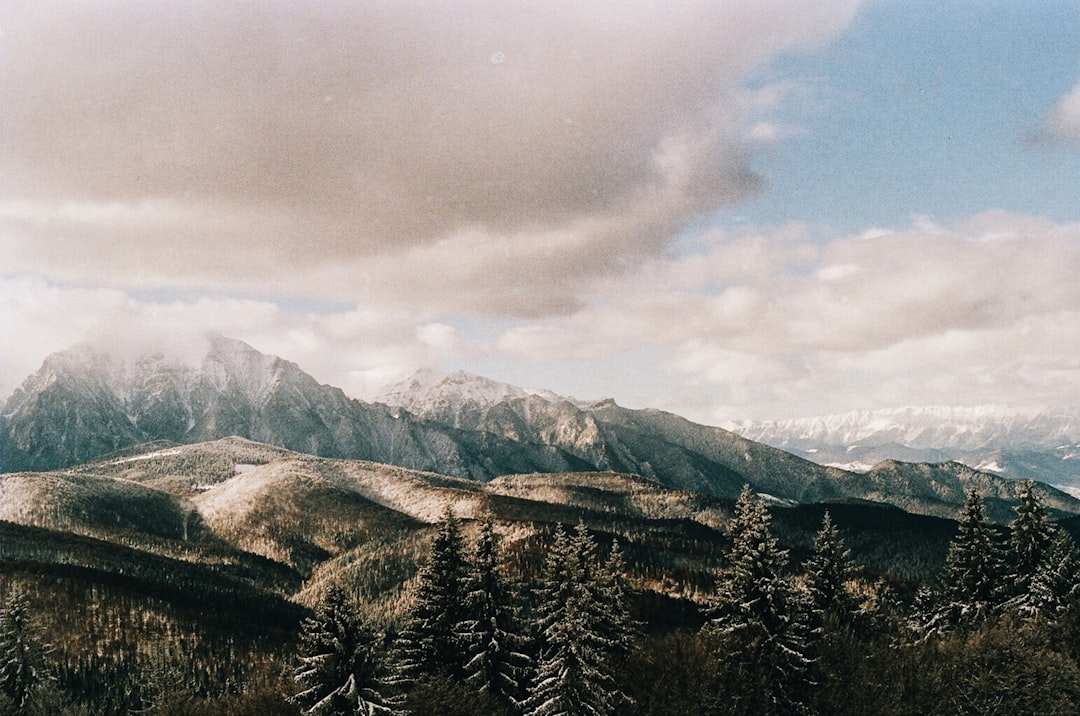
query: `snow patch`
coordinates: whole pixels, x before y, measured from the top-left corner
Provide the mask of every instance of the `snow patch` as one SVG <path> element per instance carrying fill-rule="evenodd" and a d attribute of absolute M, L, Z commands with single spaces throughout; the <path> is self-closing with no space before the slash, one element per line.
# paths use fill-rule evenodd
<path fill-rule="evenodd" d="M 171 448 L 156 451 L 140 455 L 124 458 L 120 458 L 109 462 L 110 465 L 116 465 L 164 457 L 175 456 L 181 454 L 181 448 Z"/>
<path fill-rule="evenodd" d="M 863 473 L 869 472 L 874 466 L 874 465 L 868 463 L 857 461 L 852 462 L 841 463 L 837 462 L 825 463 L 826 468 L 827 467 L 837 468 L 848 472 Z"/>

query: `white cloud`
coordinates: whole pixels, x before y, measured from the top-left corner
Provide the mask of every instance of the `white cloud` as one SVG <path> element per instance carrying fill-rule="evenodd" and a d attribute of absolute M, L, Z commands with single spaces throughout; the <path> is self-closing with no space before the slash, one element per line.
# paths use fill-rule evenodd
<path fill-rule="evenodd" d="M 906 404 L 1037 403 L 1080 402 L 1080 297 L 1080 224 L 1055 224 L 1041 218 L 990 212 L 948 226 L 920 220 L 909 230 L 834 237 L 792 227 L 740 237 L 716 236 L 699 255 L 653 260 L 642 274 L 601 284 L 581 312 L 506 331 L 499 346 L 509 354 L 593 356 L 648 344 L 663 351 L 667 368 L 679 375 L 687 388 L 712 396 L 695 402 L 698 419 L 717 420 L 750 415 L 765 417 Z M 686 393 L 673 393 L 666 408 L 684 404 Z"/>
<path fill-rule="evenodd" d="M 741 233 L 716 231 L 702 238 L 694 254 L 650 259 L 639 271 L 595 281 L 579 307 L 559 315 L 518 322 L 457 317 L 451 312 L 369 306 L 315 313 L 290 312 L 270 302 L 207 297 L 187 300 L 137 300 L 118 290 L 54 286 L 33 278 L 5 280 L 0 298 L 0 321 L 19 340 L 4 345 L 3 387 L 6 394 L 49 353 L 83 340 L 127 348 L 197 345 L 198 331 L 212 330 L 246 340 L 259 349 L 295 361 L 318 378 L 359 397 L 370 396 L 384 382 L 420 365 L 490 368 L 528 384 L 587 397 L 613 396 L 635 406 L 667 408 L 706 422 L 749 417 L 779 417 L 911 404 L 1075 404 L 1080 396 L 1080 224 L 1057 224 L 1037 217 L 991 212 L 947 225 L 918 220 L 909 229 L 838 236 L 797 225 Z"/>
<path fill-rule="evenodd" d="M 1068 142 L 1080 142 L 1080 81 L 1067 93 L 1043 119 L 1039 137 L 1047 139 Z"/>
<path fill-rule="evenodd" d="M 573 310 L 590 283 L 662 252 L 688 219 L 754 195 L 762 184 L 750 166 L 750 137 L 775 139 L 791 130 L 766 115 L 793 90 L 783 83 L 749 91 L 746 78 L 779 54 L 821 48 L 846 28 L 859 6 L 854 0 L 807 1 L 515 3 L 473 0 L 416 9 L 408 3 L 120 3 L 104 8 L 76 3 L 5 3 L 0 8 L 5 37 L 5 100 L 0 107 L 4 134 L 5 197 L 0 212 L 0 263 L 11 273 L 42 275 L 52 281 L 129 288 L 213 289 L 225 285 L 250 295 L 285 294 L 408 308 L 434 306 L 498 316 L 534 316 Z"/>
<path fill-rule="evenodd" d="M 434 323 L 421 314 L 360 308 L 324 313 L 296 315 L 270 302 L 211 297 L 167 301 L 137 300 L 118 290 L 53 286 L 36 278 L 7 277 L 0 292 L 0 322 L 15 340 L 5 342 L 0 373 L 0 391 L 5 397 L 50 354 L 84 342 L 123 356 L 157 351 L 192 361 L 202 358 L 207 333 L 214 332 L 244 340 L 260 350 L 292 360 L 321 381 L 332 384 L 357 397 L 369 396 L 385 382 L 411 367 L 455 359 L 473 350 L 467 340 L 457 335 L 450 326 Z"/>

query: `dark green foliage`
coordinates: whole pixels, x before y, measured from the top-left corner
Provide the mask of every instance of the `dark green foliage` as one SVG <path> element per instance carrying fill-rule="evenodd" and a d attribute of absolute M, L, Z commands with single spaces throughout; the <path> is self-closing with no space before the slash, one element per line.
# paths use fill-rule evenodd
<path fill-rule="evenodd" d="M 643 639 L 631 654 L 623 674 L 625 687 L 632 701 L 625 713 L 629 716 L 667 716 L 671 714 L 693 714 L 704 716 L 722 713 L 720 705 L 726 701 L 721 693 L 719 676 L 723 661 L 712 643 L 698 632 L 678 631 L 670 634 Z"/>
<path fill-rule="evenodd" d="M 828 512 L 824 516 L 821 529 L 815 539 L 813 553 L 804 566 L 809 603 L 815 629 L 820 630 L 826 622 L 841 623 L 852 623 L 858 607 L 848 587 L 848 581 L 855 575 L 855 567 L 851 559 L 851 552 L 846 547 Z"/>
<path fill-rule="evenodd" d="M 1020 482 L 1018 491 L 1019 503 L 1016 509 L 1016 518 L 1010 523 L 1011 535 L 1010 541 L 1012 561 L 1012 571 L 1011 588 L 1013 596 L 1024 595 L 1030 591 L 1031 581 L 1042 566 L 1053 541 L 1055 531 L 1048 514 L 1036 492 L 1034 484 L 1030 479 Z"/>
<path fill-rule="evenodd" d="M 479 691 L 465 684 L 451 680 L 445 677 L 434 677 L 417 682 L 410 691 L 402 709 L 410 716 L 511 716 L 513 712 L 504 702 L 489 693 Z"/>
<path fill-rule="evenodd" d="M 605 716 L 626 705 L 628 698 L 615 678 L 619 665 L 624 662 L 632 645 L 633 633 L 623 584 L 621 555 L 616 549 L 605 565 L 598 557 L 595 542 L 584 525 L 580 523 L 571 537 L 559 526 L 549 552 L 541 584 L 543 599 L 538 612 L 540 646 L 536 672 L 524 710 L 528 716 Z"/>
<path fill-rule="evenodd" d="M 1003 553 L 996 531 L 984 516 L 982 498 L 973 488 L 968 494 L 960 516 L 956 535 L 950 546 L 940 589 L 935 597 L 929 621 L 924 627 L 929 631 L 940 631 L 959 626 L 969 627 L 980 623 L 996 611 L 1008 594 L 1002 586 L 1006 575 Z"/>
<path fill-rule="evenodd" d="M 1061 615 L 1073 601 L 1080 600 L 1080 557 L 1068 533 L 1051 522 L 1030 480 L 1021 484 L 1019 493 L 1021 501 L 1017 509 L 1017 517 L 1011 525 L 1011 554 L 1012 562 L 1011 597 L 1007 605 L 1026 618 L 1054 618 Z"/>
<path fill-rule="evenodd" d="M 1018 596 L 1016 603 L 1018 611 L 1025 616 L 1053 619 L 1059 617 L 1072 606 L 1080 602 L 1080 555 L 1071 537 L 1063 531 L 1058 531 L 1049 545 L 1030 580 L 1027 592 Z"/>
<path fill-rule="evenodd" d="M 1080 669 L 1074 659 L 1047 646 L 1047 635 L 1042 629 L 1023 625 L 1005 617 L 986 621 L 979 627 L 970 631 L 959 630 L 939 640 L 930 640 L 910 649 L 907 662 L 891 672 L 905 682 L 905 691 L 902 695 L 903 713 L 937 713 L 1011 716 L 1015 714 L 1074 714 L 1080 695 Z"/>
<path fill-rule="evenodd" d="M 1022 594 L 1028 591 L 1031 581 L 1042 562 L 1054 538 L 1054 527 L 1035 489 L 1035 483 L 1026 478 L 1017 490 L 1020 503 L 1016 505 L 1016 517 L 1009 526 L 1012 531 L 1010 542 L 1013 560 L 1013 570 L 1012 589 L 1015 594 Z"/>

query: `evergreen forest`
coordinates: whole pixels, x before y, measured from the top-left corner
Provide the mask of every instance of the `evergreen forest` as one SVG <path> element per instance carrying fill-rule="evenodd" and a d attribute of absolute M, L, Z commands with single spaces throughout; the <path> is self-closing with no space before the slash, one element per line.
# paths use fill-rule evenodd
<path fill-rule="evenodd" d="M 856 559 L 847 538 L 860 535 L 833 520 L 846 506 L 823 509 L 809 544 L 798 545 L 792 522 L 746 486 L 712 551 L 703 547 L 698 564 L 713 565 L 693 579 L 679 577 L 679 564 L 664 565 L 648 536 L 618 523 L 554 522 L 531 531 L 489 518 L 462 520 L 449 507 L 419 545 L 419 558 L 404 580 L 375 561 L 343 566 L 322 578 L 306 606 L 287 599 L 240 593 L 175 575 L 172 587 L 134 589 L 135 575 L 39 562 L 5 560 L 0 676 L 3 714 L 386 714 L 422 716 L 584 716 L 698 714 L 1074 714 L 1080 699 L 1080 557 L 1069 530 L 1051 518 L 1031 483 L 1023 483 L 1013 520 L 1005 527 L 988 521 L 979 493 L 971 490 L 932 573 L 919 580 L 869 568 Z M 5 541 L 40 545 L 55 537 L 45 531 L 5 524 Z M 201 590 L 218 605 L 210 614 L 192 594 Z M 70 550 L 92 550 L 93 542 L 70 535 Z M 378 573 L 401 589 L 376 591 Z"/>

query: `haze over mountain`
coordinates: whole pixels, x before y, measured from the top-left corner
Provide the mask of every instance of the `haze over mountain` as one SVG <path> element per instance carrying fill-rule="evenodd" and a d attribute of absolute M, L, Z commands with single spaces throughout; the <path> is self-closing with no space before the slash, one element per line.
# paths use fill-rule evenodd
<path fill-rule="evenodd" d="M 920 465 L 891 461 L 863 474 L 827 467 L 720 428 L 700 425 L 663 411 L 625 409 L 609 399 L 586 404 L 541 390 L 525 390 L 461 372 L 443 376 L 423 372 L 389 388 L 383 398 L 399 405 L 355 401 L 336 388 L 320 384 L 294 364 L 259 352 L 239 341 L 215 336 L 201 360 L 190 364 L 159 354 L 130 359 L 115 358 L 80 347 L 54 355 L 6 402 L 1 430 L 4 472 L 62 468 L 145 443 L 182 444 L 238 436 L 318 456 L 357 459 L 483 481 L 503 475 L 527 473 L 612 472 L 639 475 L 672 488 L 734 498 L 745 483 L 779 500 L 798 503 L 853 499 L 889 503 L 913 512 L 953 517 L 966 489 L 976 486 L 986 499 L 988 512 L 998 520 L 1009 520 L 1015 484 L 955 463 Z M 1047 488 L 1047 506 L 1060 513 L 1080 512 L 1080 502 Z"/>
<path fill-rule="evenodd" d="M 727 427 L 751 439 L 784 449 L 822 464 L 863 471 L 886 459 L 931 462 L 956 460 L 979 470 L 991 472 L 1013 479 L 1030 478 L 1056 485 L 1080 494 L 1080 409 L 1071 408 L 1019 411 L 990 406 L 963 408 L 938 406 L 857 412 L 788 421 L 749 421 L 729 423 Z"/>

